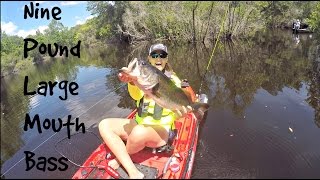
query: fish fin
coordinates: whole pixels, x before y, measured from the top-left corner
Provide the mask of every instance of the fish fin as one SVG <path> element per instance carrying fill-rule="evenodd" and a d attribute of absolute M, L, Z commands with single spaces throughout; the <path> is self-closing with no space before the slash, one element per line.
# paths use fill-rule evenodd
<path fill-rule="evenodd" d="M 195 103 L 191 105 L 190 105 L 193 109 L 193 111 L 192 111 L 195 116 L 200 120 L 204 117 L 206 112 L 209 108 L 209 104 L 207 103 Z"/>
<path fill-rule="evenodd" d="M 136 62 L 139 60 L 136 58 L 135 58 L 133 60 L 129 62 L 128 67 L 129 70 L 131 71 L 133 68 L 135 64 L 136 66 Z"/>

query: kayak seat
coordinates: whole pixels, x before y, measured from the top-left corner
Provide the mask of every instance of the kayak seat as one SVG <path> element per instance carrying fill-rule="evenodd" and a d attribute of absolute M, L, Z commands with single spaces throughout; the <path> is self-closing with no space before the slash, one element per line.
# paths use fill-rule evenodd
<path fill-rule="evenodd" d="M 178 131 L 177 129 L 174 129 L 169 131 L 169 136 L 167 144 L 166 144 L 162 146 L 157 148 L 153 148 L 153 153 L 157 153 L 156 152 L 160 153 L 166 151 L 168 153 L 169 153 L 175 148 L 172 146 L 175 139 L 177 137 Z"/>

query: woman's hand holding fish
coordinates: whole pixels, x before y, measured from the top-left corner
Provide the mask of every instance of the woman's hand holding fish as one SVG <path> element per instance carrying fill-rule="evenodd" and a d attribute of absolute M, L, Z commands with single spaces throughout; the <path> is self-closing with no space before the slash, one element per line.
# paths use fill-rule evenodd
<path fill-rule="evenodd" d="M 133 79 L 127 75 L 128 74 L 122 73 L 120 72 L 118 75 L 119 80 L 123 82 L 129 83 L 133 81 Z"/>
<path fill-rule="evenodd" d="M 177 109 L 175 110 L 177 111 L 175 111 L 178 116 L 181 117 L 185 114 L 192 111 L 194 109 L 190 106 L 186 106 L 188 107 L 182 106 L 181 110 Z"/>

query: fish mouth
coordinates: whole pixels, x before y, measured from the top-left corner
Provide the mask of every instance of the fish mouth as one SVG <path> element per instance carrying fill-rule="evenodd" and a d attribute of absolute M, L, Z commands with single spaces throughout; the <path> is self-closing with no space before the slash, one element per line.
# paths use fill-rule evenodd
<path fill-rule="evenodd" d="M 129 62 L 128 67 L 123 67 L 120 69 L 120 73 L 121 72 L 125 73 L 133 77 L 136 77 L 140 75 L 139 64 L 138 64 L 139 62 L 137 58 L 134 58 L 133 60 Z"/>
<path fill-rule="evenodd" d="M 152 72 L 149 71 L 147 67 L 143 66 L 146 65 L 145 62 L 146 61 L 139 60 L 136 58 L 135 58 L 131 61 L 130 61 L 127 67 L 122 67 L 119 71 L 128 75 L 132 78 L 144 89 L 148 90 L 153 88 L 157 83 L 158 82 L 151 81 L 154 79 L 152 75 Z M 160 68 L 162 63 L 158 63 L 157 67 L 158 66 L 160 65 Z"/>

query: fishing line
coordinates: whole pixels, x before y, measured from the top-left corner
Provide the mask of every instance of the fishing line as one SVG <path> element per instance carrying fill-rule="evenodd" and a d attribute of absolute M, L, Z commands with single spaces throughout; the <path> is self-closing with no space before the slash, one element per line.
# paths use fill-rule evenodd
<path fill-rule="evenodd" d="M 106 95 L 100 100 L 85 111 L 78 116 L 79 117 L 85 113 L 93 107 L 99 103 L 104 99 L 122 87 L 126 85 L 126 83 L 123 84 L 116 88 L 108 94 Z M 56 132 L 48 138 L 39 145 L 34 149 L 30 152 L 33 152 L 46 142 L 58 133 L 59 132 Z M 5 172 L 1 175 L 1 178 L 6 174 L 19 163 L 23 160 L 25 159 L 25 157 L 21 159 L 11 167 Z M 61 129 L 61 130 L 65 128 L 65 127 L 64 125 Z M 75 120 L 77 118 L 74 118 L 71 122 Z"/>
<path fill-rule="evenodd" d="M 96 166 L 83 166 L 78 164 L 74 162 L 70 159 L 68 158 L 63 154 L 59 151 L 57 149 L 57 145 L 63 141 L 64 140 L 68 138 L 69 137 L 66 137 L 62 139 L 57 142 L 54 147 L 56 152 L 57 152 L 62 156 L 68 159 L 68 163 L 69 162 L 78 167 L 83 168 L 99 168 Z M 93 132 L 89 130 L 85 129 L 87 130 L 85 131 L 93 134 L 101 141 L 103 141 L 100 137 Z M 77 134 L 81 133 L 83 132 L 78 132 L 71 135 L 72 136 L 73 136 Z"/>
<path fill-rule="evenodd" d="M 80 168 L 84 168 L 101 169 L 107 168 L 106 167 L 102 165 L 103 166 L 92 165 L 90 162 L 90 166 L 84 166 L 77 163 L 72 160 L 64 155 L 64 154 L 57 150 L 57 145 L 69 137 L 66 137 L 62 139 L 57 142 L 54 147 L 56 152 L 58 153 L 65 158 L 67 158 L 70 163 Z M 94 132 L 87 129 L 86 128 L 86 132 L 88 132 L 94 134 L 96 138 L 97 138 L 101 141 L 103 142 L 103 140 L 95 133 Z M 78 132 L 71 135 L 72 136 L 82 133 L 83 132 Z M 117 179 L 124 179 L 119 173 L 119 178 Z M 104 146 L 107 151 L 107 146 L 104 142 L 103 144 Z M 108 153 L 106 156 L 106 160 L 108 155 Z M 108 172 L 106 169 L 104 170 Z"/>
<path fill-rule="evenodd" d="M 221 33 L 224 28 L 224 25 L 226 18 L 227 13 L 229 8 L 227 8 L 226 7 L 224 18 L 222 22 L 220 30 L 218 34 L 217 40 L 211 54 L 209 61 L 207 65 L 206 70 L 202 78 L 199 90 L 199 94 L 201 94 L 201 91 L 204 79 L 207 73 L 213 57 L 213 55 L 216 49 L 218 42 L 219 42 Z M 229 1 L 228 6 L 229 7 L 230 3 Z"/>

